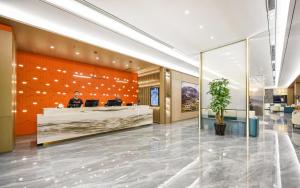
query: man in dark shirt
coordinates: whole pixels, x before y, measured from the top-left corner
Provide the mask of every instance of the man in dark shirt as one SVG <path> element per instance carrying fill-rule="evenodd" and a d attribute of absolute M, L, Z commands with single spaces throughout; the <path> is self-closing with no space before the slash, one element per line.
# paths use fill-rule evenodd
<path fill-rule="evenodd" d="M 121 106 L 123 102 L 122 99 L 121 99 L 119 94 L 117 94 L 115 98 L 115 105 L 117 106 Z"/>
<path fill-rule="evenodd" d="M 75 91 L 74 93 L 74 97 L 70 99 L 68 104 L 68 108 L 78 108 L 82 107 L 83 103 L 82 99 L 79 98 L 80 93 L 78 92 L 80 91 Z"/>

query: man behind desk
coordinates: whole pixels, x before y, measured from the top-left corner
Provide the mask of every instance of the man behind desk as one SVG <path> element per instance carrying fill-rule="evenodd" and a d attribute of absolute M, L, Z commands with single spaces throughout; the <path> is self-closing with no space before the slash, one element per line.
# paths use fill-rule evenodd
<path fill-rule="evenodd" d="M 83 103 L 82 99 L 79 98 L 80 93 L 78 92 L 80 91 L 75 91 L 74 93 L 74 97 L 70 99 L 67 107 L 70 108 L 78 108 L 82 107 Z"/>
<path fill-rule="evenodd" d="M 114 100 L 115 100 L 116 104 L 118 104 L 118 107 L 120 104 L 121 106 L 123 102 L 122 99 L 121 99 L 119 94 L 117 94 Z"/>

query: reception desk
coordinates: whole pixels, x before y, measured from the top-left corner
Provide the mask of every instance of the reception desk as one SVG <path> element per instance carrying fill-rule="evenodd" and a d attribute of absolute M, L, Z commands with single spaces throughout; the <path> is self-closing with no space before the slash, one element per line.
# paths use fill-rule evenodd
<path fill-rule="evenodd" d="M 40 145 L 47 144 L 59 141 L 71 139 L 84 136 L 91 135 L 129 128 L 137 127 L 139 126 L 151 124 L 153 123 L 153 110 L 149 106 L 141 105 L 139 106 L 129 106 L 107 107 L 66 108 L 61 109 L 57 108 L 44 108 L 43 114 L 37 114 L 37 144 Z"/>

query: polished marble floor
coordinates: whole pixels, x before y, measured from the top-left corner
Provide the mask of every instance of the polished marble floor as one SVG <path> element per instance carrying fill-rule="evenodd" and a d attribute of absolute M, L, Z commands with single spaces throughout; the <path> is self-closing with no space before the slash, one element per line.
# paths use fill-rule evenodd
<path fill-rule="evenodd" d="M 167 187 L 175 188 L 187 187 L 191 188 L 202 187 L 239 187 L 300 187 L 299 164 L 294 148 L 291 143 L 288 133 L 283 131 L 289 127 L 288 123 L 279 128 L 278 122 L 283 118 L 278 114 L 270 114 L 263 119 L 259 138 L 247 138 L 240 134 L 235 134 L 241 131 L 229 131 L 226 136 L 215 136 L 212 128 L 208 125 L 199 131 L 198 126 L 198 120 L 194 119 L 178 122 L 171 125 L 156 125 L 83 139 L 43 148 L 35 148 L 32 144 L 26 144 L 26 141 L 21 142 L 19 147 L 14 152 L 0 155 L 0 187 L 107 187 L 140 187 L 147 188 L 158 187 L 162 188 Z"/>
<path fill-rule="evenodd" d="M 262 125 L 263 123 L 262 129 L 267 130 L 273 130 L 277 132 L 278 136 L 279 157 L 280 159 L 279 165 L 280 167 L 281 181 L 282 187 L 300 187 L 300 162 L 299 164 L 300 158 L 300 131 L 296 128 L 294 129 L 291 122 L 291 113 L 276 112 L 278 113 L 270 113 L 269 111 L 265 111 L 265 115 L 263 118 Z"/>
<path fill-rule="evenodd" d="M 288 135 L 293 145 L 299 161 L 300 163 L 300 129 L 299 125 L 298 128 L 293 128 L 291 121 L 291 113 L 282 113 L 284 112 L 270 113 L 269 111 L 265 111 L 265 115 L 263 119 L 264 124 L 263 128 L 265 129 L 269 129 L 277 131 L 280 135 Z"/>

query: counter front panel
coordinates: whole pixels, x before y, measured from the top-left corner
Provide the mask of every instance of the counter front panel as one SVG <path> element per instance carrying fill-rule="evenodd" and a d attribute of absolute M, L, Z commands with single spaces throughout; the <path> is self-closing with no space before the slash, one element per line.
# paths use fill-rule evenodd
<path fill-rule="evenodd" d="M 37 116 L 38 128 L 37 140 L 37 144 L 43 144 L 48 143 L 80 137 L 90 135 L 118 130 L 146 125 L 153 123 L 153 110 L 148 106 L 123 106 L 119 107 L 102 107 L 80 108 L 66 108 L 62 109 L 52 108 L 44 108 L 44 114 L 40 114 Z"/>

